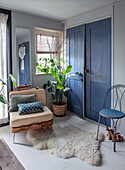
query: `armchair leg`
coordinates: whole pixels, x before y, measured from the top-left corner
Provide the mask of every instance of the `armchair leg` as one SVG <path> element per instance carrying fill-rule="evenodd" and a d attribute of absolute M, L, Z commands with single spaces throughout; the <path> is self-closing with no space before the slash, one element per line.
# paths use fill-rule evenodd
<path fill-rule="evenodd" d="M 98 140 L 99 129 L 100 125 L 100 115 L 99 113 L 98 125 L 97 133 L 96 140 Z"/>
<path fill-rule="evenodd" d="M 13 144 L 15 144 L 15 133 L 12 134 L 13 138 Z"/>
<path fill-rule="evenodd" d="M 15 133 L 11 134 L 13 135 L 13 139 L 11 140 L 13 140 L 13 144 L 16 144 L 28 146 L 32 146 L 33 145 L 23 143 L 15 142 Z"/>

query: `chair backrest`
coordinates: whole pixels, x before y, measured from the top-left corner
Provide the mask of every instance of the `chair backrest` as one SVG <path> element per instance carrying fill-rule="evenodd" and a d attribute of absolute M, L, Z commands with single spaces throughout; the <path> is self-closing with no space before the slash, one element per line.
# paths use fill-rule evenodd
<path fill-rule="evenodd" d="M 125 85 L 118 84 L 116 85 L 115 85 L 108 89 L 105 94 L 103 100 L 102 108 L 105 108 L 106 100 L 109 94 L 110 94 L 112 95 L 113 103 L 112 109 L 116 109 L 121 111 L 125 111 Z"/>
<path fill-rule="evenodd" d="M 32 88 L 30 89 L 24 89 L 19 91 L 15 90 L 10 92 L 9 95 L 9 96 L 12 95 L 25 95 L 32 94 L 36 94 L 36 101 L 42 101 L 42 102 L 44 106 L 47 105 L 46 97 L 46 93 L 44 89 L 40 88 L 38 89 Z"/>

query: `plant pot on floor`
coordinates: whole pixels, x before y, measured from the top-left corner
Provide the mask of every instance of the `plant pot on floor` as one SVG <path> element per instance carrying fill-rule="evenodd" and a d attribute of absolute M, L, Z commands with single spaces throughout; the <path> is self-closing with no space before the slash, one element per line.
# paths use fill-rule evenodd
<path fill-rule="evenodd" d="M 52 105 L 54 115 L 57 116 L 62 117 L 60 116 L 65 116 L 66 114 L 67 104 L 66 103 L 59 105 L 58 105 L 54 103 Z"/>

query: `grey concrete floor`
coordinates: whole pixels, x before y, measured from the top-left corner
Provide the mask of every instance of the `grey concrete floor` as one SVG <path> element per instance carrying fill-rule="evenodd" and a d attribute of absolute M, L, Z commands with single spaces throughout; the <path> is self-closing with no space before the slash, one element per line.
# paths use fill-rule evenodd
<path fill-rule="evenodd" d="M 113 152 L 113 143 L 106 138 L 105 137 L 105 141 L 101 143 L 100 152 L 101 150 L 102 158 L 102 163 L 101 165 L 97 167 L 91 166 L 80 160 L 76 158 L 64 159 L 58 158 L 53 155 L 49 154 L 49 150 L 44 150 L 40 151 L 35 149 L 32 147 L 14 144 L 12 142 L 12 134 L 10 133 L 9 126 L 4 127 L 0 128 L 0 137 L 1 135 L 19 160 L 26 170 L 92 170 L 90 169 L 97 170 L 125 170 L 125 140 L 122 142 L 118 142 L 117 145 L 117 153 Z M 54 123 L 58 124 L 62 127 L 69 126 L 74 126 L 80 129 L 85 131 L 92 130 L 97 130 L 97 124 L 87 120 L 84 120 L 80 118 L 69 112 L 68 112 L 66 116 L 65 117 L 57 118 L 59 117 L 54 117 Z M 27 142 L 25 137 L 26 133 L 20 133 L 16 134 L 16 141 L 19 142 L 27 143 Z M 106 136 L 106 133 L 105 129 L 102 125 L 99 130 Z"/>

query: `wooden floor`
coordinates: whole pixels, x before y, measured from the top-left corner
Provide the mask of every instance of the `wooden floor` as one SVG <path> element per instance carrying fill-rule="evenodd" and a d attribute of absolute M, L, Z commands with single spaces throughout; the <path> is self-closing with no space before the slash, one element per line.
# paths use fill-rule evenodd
<path fill-rule="evenodd" d="M 7 127 L 0 128 L 0 134 L 4 139 L 16 156 L 20 162 L 24 167 L 27 170 L 125 170 L 125 141 L 117 143 L 117 151 L 115 154 L 113 151 L 113 143 L 106 138 L 105 141 L 101 143 L 100 152 L 101 150 L 102 158 L 102 162 L 101 166 L 95 167 L 93 167 L 78 159 L 77 158 L 65 159 L 58 158 L 53 155 L 49 154 L 49 150 L 44 150 L 40 151 L 35 149 L 32 147 L 14 144 L 12 142 L 12 134 L 10 133 L 9 126 Z M 65 117 L 57 118 L 59 117 L 54 117 L 54 123 L 58 123 L 61 127 L 70 126 L 74 126 L 80 129 L 85 131 L 92 130 L 96 130 L 97 128 L 97 124 L 93 124 L 92 122 L 85 120 L 81 119 L 70 113 L 68 113 Z M 27 134 L 25 133 L 17 134 L 16 135 L 16 141 L 19 142 L 27 143 L 25 136 Z M 100 127 L 100 131 L 102 131 L 105 135 L 106 137 L 106 132 L 104 127 Z"/>

